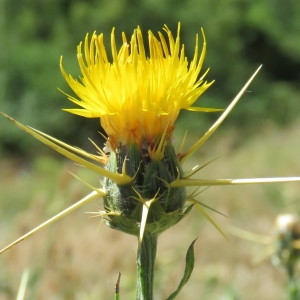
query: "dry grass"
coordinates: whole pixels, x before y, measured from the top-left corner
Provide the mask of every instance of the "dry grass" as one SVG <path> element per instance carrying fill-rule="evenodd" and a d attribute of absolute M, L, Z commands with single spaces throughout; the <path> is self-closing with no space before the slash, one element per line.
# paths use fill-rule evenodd
<path fill-rule="evenodd" d="M 31 273 L 26 299 L 113 299 L 114 287 L 118 272 L 122 272 L 121 285 L 122 299 L 134 299 L 135 291 L 135 260 L 136 242 L 135 238 L 109 229 L 96 218 L 91 217 L 84 212 L 101 210 L 100 199 L 71 214 L 49 228 L 44 230 L 0 256 L 0 299 L 14 299 L 23 270 L 28 267 Z M 254 265 L 253 259 L 264 250 L 264 246 L 230 236 L 230 242 L 226 241 L 208 221 L 204 219 L 200 212 L 195 210 L 183 221 L 162 235 L 159 241 L 156 284 L 157 295 L 156 299 L 164 299 L 175 287 L 179 280 L 183 267 L 185 252 L 194 238 L 199 237 L 196 246 L 196 259 L 194 273 L 178 299 L 270 299 L 275 300 L 284 299 L 286 278 L 283 271 L 272 266 L 269 260 Z M 94 175 L 69 162 L 56 162 L 52 157 L 41 157 L 32 163 L 7 160 L 1 160 L 0 186 L 1 196 L 0 210 L 0 226 L 1 246 L 3 246 L 86 194 L 90 191 L 67 172 L 71 170 L 96 185 L 98 180 Z M 231 178 L 300 175 L 298 157 L 300 145 L 298 123 L 284 130 L 279 130 L 271 126 L 266 126 L 256 137 L 240 137 L 234 132 L 218 132 L 194 158 L 193 163 L 184 167 L 188 170 L 191 165 L 206 162 L 220 155 L 222 157 L 201 171 L 197 176 L 204 178 Z M 226 215 L 227 218 L 209 210 L 208 212 L 225 232 L 229 224 L 257 233 L 270 234 L 275 216 L 280 213 L 291 212 L 299 213 L 297 204 L 299 187 L 298 183 L 211 188 L 200 194 L 200 200 Z"/>

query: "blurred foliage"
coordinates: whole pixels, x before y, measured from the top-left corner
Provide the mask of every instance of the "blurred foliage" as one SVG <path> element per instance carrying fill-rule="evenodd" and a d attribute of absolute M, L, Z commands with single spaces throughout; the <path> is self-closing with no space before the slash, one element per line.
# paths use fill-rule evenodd
<path fill-rule="evenodd" d="M 206 106 L 225 107 L 237 92 L 260 64 L 265 65 L 251 87 L 251 91 L 245 94 L 245 99 L 232 114 L 227 126 L 257 130 L 262 122 L 270 120 L 280 125 L 284 125 L 294 120 L 300 112 L 299 98 L 300 60 L 300 2 L 289 0 L 284 2 L 277 0 L 252 1 L 248 0 L 231 0 L 227 1 L 215 0 L 188 0 L 184 1 L 174 0 L 92 0 L 88 1 L 70 0 L 22 0 L 0 0 L 0 39 L 2 47 L 0 53 L 0 82 L 1 86 L 0 109 L 18 120 L 80 147 L 87 147 L 87 137 L 93 138 L 101 147 L 103 142 L 99 133 L 99 120 L 88 120 L 62 112 L 60 108 L 73 106 L 57 89 L 69 90 L 60 73 L 58 65 L 60 56 L 64 55 L 64 64 L 68 72 L 77 74 L 76 45 L 83 39 L 87 32 L 103 32 L 109 44 L 111 27 L 115 26 L 118 32 L 124 31 L 129 35 L 136 26 L 140 25 L 145 31 L 149 29 L 157 32 L 165 23 L 175 32 L 178 21 L 182 21 L 182 42 L 186 44 L 186 54 L 190 58 L 194 49 L 195 35 L 204 27 L 208 44 L 208 50 L 205 65 L 211 69 L 206 79 L 217 81 L 199 101 Z M 0 152 L 16 153 L 29 155 L 46 149 L 1 117 L 0 122 Z M 193 114 L 192 125 L 199 119 L 199 124 L 208 126 L 207 122 L 217 115 Z"/>

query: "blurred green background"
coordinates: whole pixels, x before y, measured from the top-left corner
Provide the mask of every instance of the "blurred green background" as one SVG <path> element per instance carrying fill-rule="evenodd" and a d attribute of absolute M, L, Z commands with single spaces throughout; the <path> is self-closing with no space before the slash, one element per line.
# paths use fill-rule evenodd
<path fill-rule="evenodd" d="M 71 144 L 87 149 L 91 147 L 88 136 L 102 148 L 103 142 L 99 134 L 99 120 L 81 118 L 60 110 L 72 105 L 58 89 L 70 91 L 59 72 L 59 58 L 63 54 L 66 70 L 73 74 L 78 74 L 76 47 L 89 31 L 103 32 L 109 45 L 111 28 L 115 26 L 118 34 L 124 31 L 129 35 L 138 24 L 146 32 L 149 28 L 156 33 L 166 23 L 175 33 L 178 21 L 182 22 L 182 42 L 186 44 L 186 55 L 191 58 L 194 50 L 195 34 L 204 28 L 208 45 L 204 69 L 210 68 L 207 79 L 217 81 L 199 100 L 199 105 L 225 108 L 259 65 L 263 63 L 263 68 L 241 101 L 221 127 L 183 168 L 187 171 L 197 164 L 203 164 L 221 155 L 220 159 L 203 169 L 198 175 L 203 178 L 229 178 L 300 175 L 298 160 L 300 145 L 299 133 L 300 119 L 299 85 L 300 73 L 300 1 L 205 0 L 201 1 L 123 0 L 82 1 L 52 0 L 0 0 L 0 110 L 22 122 L 52 135 Z M 100 199 L 88 205 L 0 256 L 0 299 L 10 300 L 15 298 L 22 271 L 30 267 L 31 275 L 28 287 L 28 299 L 112 299 L 117 272 L 122 271 L 121 290 L 122 299 L 133 299 L 135 290 L 135 270 L 136 242 L 134 238 L 99 225 L 99 218 L 88 218 L 84 212 L 101 210 L 102 204 Z M 252 259 L 264 251 L 265 246 L 230 237 L 231 242 L 227 242 L 199 212 L 195 211 L 182 222 L 162 235 L 158 251 L 156 289 L 159 299 L 164 299 L 176 286 L 183 268 L 184 254 L 191 241 L 197 236 L 195 269 L 190 281 L 177 299 L 238 299 L 249 300 L 264 299 L 281 300 L 285 297 L 286 277 L 282 269 L 276 270 L 268 259 L 259 264 L 253 264 Z M 4 118 L 0 117 L 0 227 L 1 247 L 5 245 L 89 193 L 89 189 L 67 172 L 73 172 L 95 186 L 99 185 L 99 177 L 62 158 L 17 128 Z M 199 195 L 200 201 L 222 213 L 228 217 L 206 210 L 222 229 L 226 230 L 228 223 L 261 234 L 271 235 L 275 215 L 286 212 L 299 212 L 299 184 L 286 184 L 212 188 Z M 180 144 L 184 130 L 189 129 L 187 145 L 193 143 L 212 123 L 219 114 L 181 113 L 174 139 L 176 146 Z"/>
<path fill-rule="evenodd" d="M 271 121 L 283 126 L 297 118 L 300 111 L 299 99 L 300 61 L 300 2 L 290 0 L 283 2 L 276 0 L 253 1 L 249 0 L 231 0 L 227 1 L 213 0 L 162 1 L 158 0 L 105 0 L 99 1 L 37 0 L 9 1 L 1 0 L 0 18 L 1 22 L 0 81 L 0 109 L 18 120 L 64 140 L 83 147 L 87 142 L 87 136 L 98 140 L 99 120 L 88 120 L 62 112 L 61 108 L 73 106 L 57 88 L 69 91 L 59 71 L 59 58 L 63 54 L 66 70 L 73 74 L 77 74 L 76 46 L 85 36 L 87 32 L 103 32 L 109 46 L 111 29 L 115 26 L 119 35 L 123 30 L 130 36 L 135 26 L 140 25 L 145 32 L 150 29 L 156 32 L 166 23 L 175 33 L 178 21 L 182 21 L 182 42 L 186 44 L 186 53 L 190 58 L 194 49 L 195 35 L 204 27 L 208 44 L 208 49 L 204 68 L 211 67 L 207 79 L 217 81 L 201 98 L 200 103 L 207 106 L 225 107 L 258 66 L 263 63 L 262 70 L 239 106 L 224 125 L 251 131 L 257 130 L 263 122 Z M 1 117 L 0 122 L 0 151 L 25 155 L 34 155 L 38 151 L 46 151 L 43 147 L 15 128 Z M 207 125 L 216 115 L 194 114 L 184 121 L 198 126 Z"/>

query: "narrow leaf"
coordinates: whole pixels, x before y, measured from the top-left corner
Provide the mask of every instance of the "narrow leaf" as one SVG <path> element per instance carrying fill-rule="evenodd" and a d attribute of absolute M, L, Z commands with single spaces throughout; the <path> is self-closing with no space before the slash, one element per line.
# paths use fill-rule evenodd
<path fill-rule="evenodd" d="M 121 273 L 119 272 L 118 274 L 117 281 L 115 285 L 115 300 L 120 300 L 119 294 L 120 290 L 120 285 Z"/>
<path fill-rule="evenodd" d="M 192 273 L 194 266 L 194 245 L 196 241 L 197 240 L 194 240 L 189 247 L 187 251 L 186 258 L 186 263 L 184 273 L 182 278 L 177 289 L 166 299 L 168 300 L 173 300 L 179 293 L 183 287 L 188 281 Z"/>

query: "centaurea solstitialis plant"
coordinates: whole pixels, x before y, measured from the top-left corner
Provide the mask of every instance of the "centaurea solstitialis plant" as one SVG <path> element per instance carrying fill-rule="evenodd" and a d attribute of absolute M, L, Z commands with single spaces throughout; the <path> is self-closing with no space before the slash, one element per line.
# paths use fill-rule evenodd
<path fill-rule="evenodd" d="M 273 254 L 273 261 L 275 265 L 283 266 L 285 268 L 288 278 L 288 284 L 287 288 L 289 297 L 289 300 L 294 300 L 299 299 L 300 295 L 300 224 L 299 217 L 294 214 L 285 214 L 277 216 L 275 224 L 276 231 L 274 245 L 275 243 L 275 250 Z"/>
<path fill-rule="evenodd" d="M 5 114 L 2 114 L 22 129 L 66 157 L 94 171 L 103 177 L 101 188 L 91 186 L 92 192 L 76 203 L 31 231 L 0 251 L 3 252 L 68 213 L 94 199 L 103 198 L 104 209 L 99 213 L 109 227 L 137 236 L 138 241 L 137 266 L 137 299 L 153 300 L 153 279 L 158 235 L 177 223 L 196 206 L 201 210 L 201 205 L 193 194 L 187 194 L 187 186 L 204 187 L 208 186 L 293 181 L 300 181 L 300 177 L 237 179 L 192 179 L 191 177 L 204 166 L 198 166 L 188 173 L 183 172 L 182 163 L 198 149 L 215 131 L 231 111 L 256 75 L 260 68 L 257 70 L 211 128 L 191 147 L 183 152 L 176 152 L 172 143 L 172 136 L 176 120 L 182 108 L 193 112 L 215 112 L 221 110 L 192 106 L 198 97 L 208 89 L 213 82 L 203 81 L 208 71 L 200 74 L 206 51 L 206 43 L 204 33 L 202 51 L 198 49 L 198 34 L 196 38 L 194 56 L 190 62 L 186 59 L 184 46 L 180 41 L 180 23 L 175 38 L 167 26 L 156 36 L 149 30 L 148 35 L 149 54 L 146 53 L 141 28 L 135 29 L 129 41 L 122 32 L 122 46 L 118 49 L 116 45 L 114 28 L 111 34 L 111 59 L 109 59 L 104 45 L 104 35 L 93 33 L 91 37 L 86 36 L 84 43 L 80 43 L 77 49 L 77 57 L 82 75 L 78 80 L 67 74 L 62 65 L 62 58 L 60 64 L 63 75 L 76 96 L 67 95 L 69 100 L 81 108 L 66 109 L 66 111 L 89 118 L 100 118 L 101 125 L 107 135 L 105 148 L 95 155 L 64 143 L 44 133 L 20 123 Z M 167 299 L 174 299 L 191 274 L 194 262 L 193 242 L 187 253 L 186 268 L 178 289 Z"/>
<path fill-rule="evenodd" d="M 258 263 L 267 258 L 270 258 L 275 266 L 284 268 L 286 272 L 288 280 L 287 289 L 288 300 L 298 300 L 300 296 L 300 221 L 298 215 L 289 213 L 281 214 L 276 217 L 272 234 L 268 235 L 262 235 L 233 227 L 229 228 L 232 234 L 240 238 L 253 242 L 265 245 L 264 249 L 254 258 L 253 262 Z"/>

